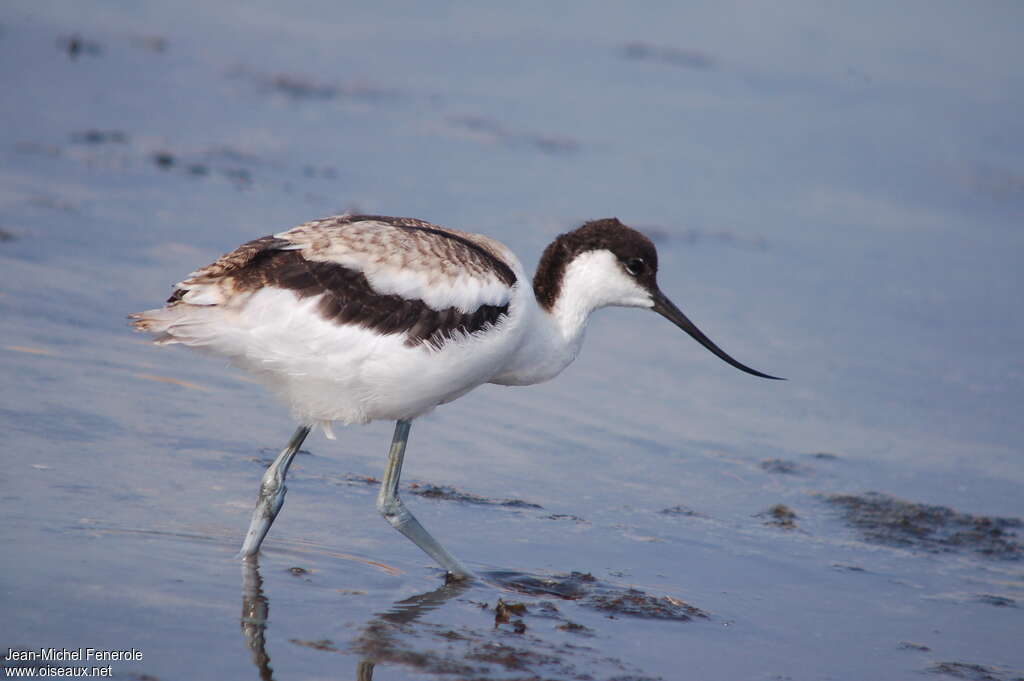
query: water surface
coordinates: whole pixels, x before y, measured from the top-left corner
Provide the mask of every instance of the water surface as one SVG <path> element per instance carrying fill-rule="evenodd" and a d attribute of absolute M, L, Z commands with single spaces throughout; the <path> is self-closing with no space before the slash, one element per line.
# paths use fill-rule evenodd
<path fill-rule="evenodd" d="M 702 3 L 599 8 L 589 3 L 302 5 L 272 3 L 8 2 L 0 12 L 0 69 L 7 94 L 0 115 L 0 413 L 5 452 L 0 488 L 0 648 L 139 649 L 145 660 L 113 664 L 118 678 L 324 678 L 789 679 L 1016 678 L 1024 674 L 1022 538 L 1024 331 L 1020 308 L 1024 204 L 1020 8 L 1012 4 L 862 3 L 855 7 Z M 654 314 L 611 309 L 595 315 L 581 357 L 557 381 L 523 390 L 488 386 L 414 424 L 402 492 L 425 525 L 485 580 L 463 588 L 442 588 L 440 572 L 375 514 L 373 477 L 381 475 L 391 424 L 348 429 L 334 443 L 313 435 L 292 470 L 289 495 L 256 571 L 234 561 L 261 472 L 294 428 L 284 411 L 247 378 L 213 360 L 150 345 L 125 327 L 125 314 L 157 305 L 187 273 L 243 241 L 342 210 L 418 217 L 503 239 L 532 267 L 547 241 L 584 220 L 614 215 L 655 237 L 661 256 L 660 286 L 704 331 L 740 361 L 789 381 L 761 381 L 726 366 Z M 463 500 L 417 496 L 429 484 L 457 489 Z M 859 516 L 830 495 L 852 496 Z M 527 607 L 499 614 L 498 600 Z"/>

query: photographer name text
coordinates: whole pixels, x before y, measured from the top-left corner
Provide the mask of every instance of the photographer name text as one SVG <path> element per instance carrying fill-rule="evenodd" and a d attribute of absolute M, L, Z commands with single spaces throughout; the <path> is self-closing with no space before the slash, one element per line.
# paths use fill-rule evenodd
<path fill-rule="evenodd" d="M 123 650 L 111 650 L 91 648 L 55 648 L 51 647 L 34 650 L 16 650 L 9 647 L 4 662 L 17 661 L 143 661 L 143 653 L 135 648 Z"/>

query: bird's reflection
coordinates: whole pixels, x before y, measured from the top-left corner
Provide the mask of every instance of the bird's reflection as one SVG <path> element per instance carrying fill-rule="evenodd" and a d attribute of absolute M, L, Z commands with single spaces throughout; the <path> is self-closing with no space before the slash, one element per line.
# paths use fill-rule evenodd
<path fill-rule="evenodd" d="M 269 599 L 263 590 L 263 580 L 259 569 L 258 558 L 252 557 L 242 561 L 243 597 L 240 624 L 244 639 L 262 681 L 273 681 L 274 675 L 266 645 L 265 631 L 269 620 Z M 380 634 L 390 626 L 410 624 L 425 614 L 440 607 L 469 588 L 468 581 L 450 583 L 431 591 L 396 602 L 390 609 L 376 615 L 364 625 L 362 638 L 364 644 L 380 635 L 382 647 L 387 645 L 386 637 Z M 375 662 L 371 654 L 358 663 L 356 673 L 357 681 L 372 681 Z"/>
<path fill-rule="evenodd" d="M 240 623 L 245 642 L 251 653 L 253 663 L 258 668 L 260 681 L 273 681 L 273 674 L 265 643 L 265 631 L 269 615 L 269 602 L 262 590 L 262 579 L 256 557 L 242 561 L 243 591 L 242 611 Z"/>

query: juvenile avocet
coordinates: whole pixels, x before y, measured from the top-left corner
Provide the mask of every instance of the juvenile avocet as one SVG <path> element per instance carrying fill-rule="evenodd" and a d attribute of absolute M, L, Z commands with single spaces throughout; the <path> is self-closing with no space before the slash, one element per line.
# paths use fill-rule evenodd
<path fill-rule="evenodd" d="M 756 377 L 775 378 L 740 364 L 713 343 L 658 289 L 656 248 L 648 238 L 614 218 L 592 221 L 558 237 L 544 250 L 531 286 L 519 260 L 506 246 L 488 237 L 449 229 L 417 219 L 345 214 L 308 223 L 246 243 L 179 283 L 163 308 L 131 315 L 135 328 L 154 334 L 156 344 L 179 343 L 229 359 L 234 364 L 251 372 L 288 404 L 300 427 L 263 476 L 256 506 L 239 556 L 254 557 L 284 502 L 287 468 L 312 427 L 319 423 L 333 440 L 331 423 L 356 424 L 384 418 L 397 422 L 377 503 L 378 512 L 458 580 L 472 573 L 438 543 L 407 510 L 398 495 L 399 479 L 412 420 L 484 383 L 528 385 L 553 379 L 577 356 L 590 313 L 607 305 L 646 308 L 661 314 L 727 363 Z"/>

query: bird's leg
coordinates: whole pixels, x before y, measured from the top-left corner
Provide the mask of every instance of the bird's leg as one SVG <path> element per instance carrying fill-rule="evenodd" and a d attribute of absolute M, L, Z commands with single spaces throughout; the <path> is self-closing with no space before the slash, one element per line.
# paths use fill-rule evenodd
<path fill-rule="evenodd" d="M 286 492 L 285 478 L 291 462 L 311 429 L 310 425 L 302 425 L 295 432 L 287 445 L 268 468 L 262 478 L 257 503 L 252 515 L 250 525 L 238 557 L 245 558 L 253 556 L 257 553 L 264 538 L 277 515 L 283 505 Z"/>
<path fill-rule="evenodd" d="M 405 450 L 411 425 L 410 420 L 399 420 L 396 424 L 395 432 L 388 456 L 388 460 L 377 501 L 377 509 L 391 525 L 408 538 L 440 564 L 448 572 L 451 579 L 460 580 L 473 577 L 472 573 L 435 540 L 406 508 L 398 495 L 398 487 Z"/>

